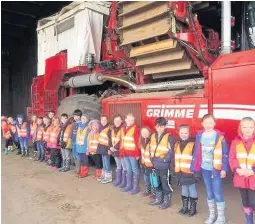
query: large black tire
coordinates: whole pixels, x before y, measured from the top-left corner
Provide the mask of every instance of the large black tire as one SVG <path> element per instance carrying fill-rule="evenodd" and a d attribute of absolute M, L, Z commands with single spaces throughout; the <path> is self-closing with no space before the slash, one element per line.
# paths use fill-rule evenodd
<path fill-rule="evenodd" d="M 97 96 L 93 95 L 82 94 L 78 94 L 76 95 L 70 96 L 61 101 L 61 102 L 58 108 L 58 113 L 59 117 L 62 113 L 66 113 L 70 116 L 72 116 L 73 112 L 75 109 L 79 109 L 84 113 L 88 113 L 92 120 L 93 119 L 97 119 L 100 117 L 101 111 L 101 104 L 100 100 Z"/>

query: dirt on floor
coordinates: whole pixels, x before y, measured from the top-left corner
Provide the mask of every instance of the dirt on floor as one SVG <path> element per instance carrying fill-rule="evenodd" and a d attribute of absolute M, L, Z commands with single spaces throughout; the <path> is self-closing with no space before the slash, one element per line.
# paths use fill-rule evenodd
<path fill-rule="evenodd" d="M 171 209 L 163 210 L 148 205 L 149 198 L 142 198 L 140 194 L 133 196 L 123 192 L 109 184 L 104 185 L 93 179 L 94 169 L 90 169 L 90 176 L 86 178 L 82 179 L 77 178 L 73 171 L 63 173 L 58 171 L 49 169 L 44 163 L 36 162 L 28 158 L 22 158 L 12 153 L 7 156 L 2 154 L 2 223 L 5 224 L 76 224 L 99 224 L 103 223 L 108 224 L 133 224 L 178 223 L 203 224 L 207 214 L 207 208 L 203 183 L 198 184 L 199 199 L 198 204 L 199 214 L 191 218 L 179 215 L 178 211 L 181 205 L 180 198 L 180 187 L 175 188 L 173 196 Z M 231 180 L 227 180 L 224 186 L 227 208 L 227 218 L 229 224 L 241 224 L 245 223 L 241 208 L 239 194 L 237 190 L 232 188 Z"/>

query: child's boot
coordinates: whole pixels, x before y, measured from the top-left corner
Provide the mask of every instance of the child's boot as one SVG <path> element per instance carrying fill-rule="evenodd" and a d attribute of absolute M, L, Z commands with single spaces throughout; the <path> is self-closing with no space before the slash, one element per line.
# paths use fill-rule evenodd
<path fill-rule="evenodd" d="M 116 187 L 119 186 L 121 184 L 121 180 L 122 170 L 120 169 L 116 169 L 116 178 L 114 184 L 112 185 Z"/>
<path fill-rule="evenodd" d="M 71 161 L 71 159 L 67 159 L 66 161 L 66 165 L 63 171 L 65 172 L 70 171 Z"/>
<path fill-rule="evenodd" d="M 112 171 L 105 171 L 105 178 L 101 180 L 101 183 L 106 184 L 112 182 Z"/>
<path fill-rule="evenodd" d="M 211 224 L 215 222 L 216 218 L 215 204 L 214 199 L 210 200 L 207 200 L 207 202 L 209 210 L 209 217 L 205 220 L 205 224 Z"/>
<path fill-rule="evenodd" d="M 142 194 L 143 197 L 146 197 L 151 195 L 151 186 L 147 184 L 146 183 L 144 190 Z"/>
<path fill-rule="evenodd" d="M 97 181 L 101 182 L 105 178 L 105 171 L 103 170 L 100 171 L 100 174 L 98 174 Z M 101 174 L 101 175 L 100 174 Z M 99 176 L 100 175 L 100 176 Z"/>
<path fill-rule="evenodd" d="M 80 172 L 81 167 L 80 162 L 80 160 L 75 160 L 75 173 L 79 174 Z"/>
<path fill-rule="evenodd" d="M 98 169 L 98 173 L 97 171 L 95 179 L 97 180 L 100 179 L 103 175 L 103 170 L 102 169 Z"/>
<path fill-rule="evenodd" d="M 159 208 L 162 209 L 166 209 L 170 207 L 171 200 L 172 194 L 173 193 L 168 193 L 170 194 L 165 194 L 163 198 L 163 202 L 164 203 L 160 204 Z"/>
<path fill-rule="evenodd" d="M 163 203 L 163 192 L 161 191 L 157 191 L 156 194 L 156 198 L 153 200 L 149 202 L 149 206 L 150 205 L 154 206 L 159 205 Z"/>
<path fill-rule="evenodd" d="M 246 224 L 254 224 L 253 219 L 253 209 L 248 207 L 243 207 L 243 208 L 245 215 L 246 220 Z"/>
<path fill-rule="evenodd" d="M 87 176 L 88 174 L 87 170 L 87 166 L 81 166 L 80 169 L 79 178 L 83 178 Z"/>
<path fill-rule="evenodd" d="M 181 210 L 178 212 L 181 214 L 186 214 L 188 212 L 189 198 L 190 197 L 182 196 L 182 202 L 183 206 Z"/>
<path fill-rule="evenodd" d="M 191 198 L 190 196 L 190 209 L 188 213 L 188 216 L 191 217 L 197 214 L 197 209 L 196 211 L 197 203 L 198 198 Z"/>
<path fill-rule="evenodd" d="M 25 155 L 25 151 L 23 150 L 22 149 L 21 157 L 24 157 Z"/>
<path fill-rule="evenodd" d="M 127 172 L 123 170 L 122 172 L 121 181 L 120 185 L 117 187 L 122 188 L 126 187 L 126 183 L 127 185 L 126 180 L 126 176 Z"/>
<path fill-rule="evenodd" d="M 66 164 L 66 160 L 64 159 L 62 163 L 62 167 L 58 170 L 61 172 L 63 172 L 65 168 Z"/>
<path fill-rule="evenodd" d="M 134 175 L 133 178 L 133 187 L 131 191 L 129 192 L 131 195 L 135 195 L 135 194 L 139 193 L 140 190 L 139 185 L 140 176 L 138 175 Z"/>
<path fill-rule="evenodd" d="M 156 189 L 153 187 L 151 187 L 151 194 L 150 198 L 153 199 L 157 198 L 156 197 Z"/>
<path fill-rule="evenodd" d="M 6 156 L 7 154 L 8 156 L 8 148 L 5 148 L 4 152 Z"/>
<path fill-rule="evenodd" d="M 132 190 L 133 188 L 132 181 L 133 173 L 131 172 L 129 173 L 127 173 L 126 176 L 127 184 L 126 185 L 122 190 L 123 192 L 127 192 Z"/>
<path fill-rule="evenodd" d="M 226 223 L 225 210 L 225 202 L 220 202 L 222 203 L 216 203 L 217 205 L 217 209 L 218 215 L 217 220 L 213 223 L 216 224 L 224 224 Z"/>

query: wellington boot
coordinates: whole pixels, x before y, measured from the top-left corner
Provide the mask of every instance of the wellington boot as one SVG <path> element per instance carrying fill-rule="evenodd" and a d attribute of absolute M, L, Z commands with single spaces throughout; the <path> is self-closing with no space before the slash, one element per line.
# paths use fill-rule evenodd
<path fill-rule="evenodd" d="M 88 176 L 88 167 L 86 166 L 81 166 L 80 169 L 79 178 L 83 178 Z"/>

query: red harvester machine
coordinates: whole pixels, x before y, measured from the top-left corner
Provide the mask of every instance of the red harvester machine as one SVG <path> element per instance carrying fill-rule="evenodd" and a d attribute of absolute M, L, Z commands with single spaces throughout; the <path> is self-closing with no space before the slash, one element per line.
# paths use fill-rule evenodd
<path fill-rule="evenodd" d="M 34 78 L 31 90 L 32 100 L 32 107 L 28 109 L 28 115 L 34 114 L 43 115 L 50 110 L 58 110 L 59 114 L 66 112 L 71 114 L 74 109 L 79 108 L 96 117 L 101 113 L 107 114 L 112 118 L 115 114 L 125 115 L 132 112 L 136 117 L 139 125 L 152 127 L 155 117 L 163 116 L 167 118 L 170 131 L 174 134 L 177 127 L 183 123 L 188 124 L 192 127 L 193 135 L 200 127 L 200 120 L 205 113 L 213 113 L 217 119 L 217 128 L 225 132 L 228 140 L 232 139 L 236 133 L 239 120 L 247 116 L 255 118 L 255 2 L 206 2 L 162 1 L 158 2 L 140 1 L 135 2 L 123 1 L 99 6 L 92 2 L 74 3 L 60 11 L 54 26 L 59 34 L 57 42 L 61 45 L 61 38 L 69 28 L 70 33 L 75 27 L 76 19 L 72 28 L 71 15 L 75 8 L 80 7 L 78 11 L 90 9 L 103 16 L 103 20 L 100 24 L 95 21 L 90 20 L 90 26 L 101 26 L 102 33 L 93 37 L 86 48 L 79 45 L 79 35 L 73 35 L 71 42 L 77 42 L 78 50 L 84 48 L 87 54 L 83 61 L 76 66 L 70 66 L 70 60 L 76 57 L 67 47 L 46 59 L 44 75 Z M 46 25 L 45 19 L 40 25 L 38 32 L 42 32 Z M 98 43 L 98 37 L 102 34 L 102 41 Z M 96 50 L 87 50 L 93 45 Z M 104 10 L 97 9 L 103 6 Z"/>

